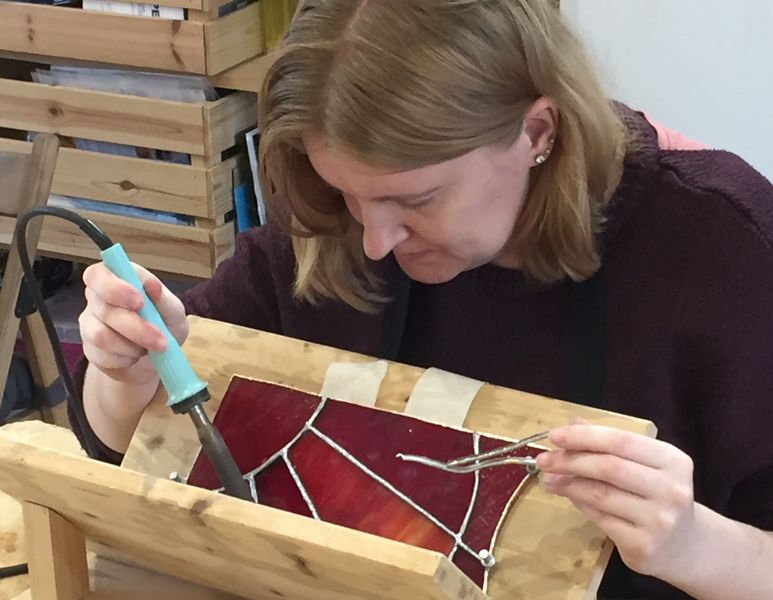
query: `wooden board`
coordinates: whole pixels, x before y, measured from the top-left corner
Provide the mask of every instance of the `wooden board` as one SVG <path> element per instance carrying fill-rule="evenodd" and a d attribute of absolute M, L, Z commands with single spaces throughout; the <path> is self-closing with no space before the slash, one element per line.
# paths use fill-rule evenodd
<path fill-rule="evenodd" d="M 235 236 L 233 223 L 228 223 L 214 230 L 191 226 L 166 224 L 127 217 L 87 211 L 79 211 L 82 215 L 93 220 L 114 240 L 122 243 L 130 257 L 147 268 L 167 273 L 184 275 L 196 278 L 207 278 L 212 275 L 218 263 L 232 254 Z M 70 259 L 92 261 L 98 258 L 99 251 L 95 244 L 72 224 L 58 219 L 46 219 L 38 249 L 43 254 Z M 0 246 L 10 244 L 14 223 L 12 218 L 0 216 Z M 214 258 L 212 248 L 216 248 Z"/>
<path fill-rule="evenodd" d="M 0 79 L 0 125 L 15 129 L 62 134 L 68 136 L 192 154 L 205 154 L 203 105 L 162 100 L 4 79 Z M 0 13 L 3 6 L 0 2 Z"/>
<path fill-rule="evenodd" d="M 67 136 L 198 155 L 219 157 L 220 153 L 238 144 L 237 134 L 256 125 L 257 119 L 257 98 L 255 94 L 244 92 L 231 94 L 213 102 L 197 103 L 177 102 L 112 93 L 4 79 L 0 79 L 0 125 L 13 129 L 55 133 Z"/>
<path fill-rule="evenodd" d="M 515 598 L 549 600 L 585 600 L 589 586 L 597 586 L 611 549 L 601 533 L 584 518 L 567 500 L 549 494 L 534 485 L 524 496 L 504 524 L 498 549 L 500 568 L 491 580 L 490 594 L 494 598 Z M 328 366 L 334 362 L 372 360 L 365 356 L 191 316 L 191 332 L 184 350 L 201 378 L 207 380 L 213 398 L 206 407 L 210 415 L 214 414 L 234 373 L 291 386 L 312 393 L 319 393 Z M 594 422 L 654 436 L 654 427 L 650 422 L 485 384 L 475 399 L 464 426 L 478 431 L 511 437 L 522 437 L 566 423 L 575 416 Z M 200 446 L 188 420 L 172 416 L 165 404 L 164 394 L 160 392 L 143 417 L 123 463 L 126 467 L 164 477 L 175 471 L 182 474 L 189 472 Z M 380 388 L 377 406 L 401 413 L 423 370 L 392 362 Z"/>
<path fill-rule="evenodd" d="M 27 562 L 26 548 L 21 505 L 14 499 L 0 491 L 0 565 L 7 566 Z M 19 441 L 37 446 L 74 454 L 83 454 L 79 444 L 72 431 L 62 428 L 43 427 L 39 421 L 8 424 L 0 428 L 0 435 L 3 439 Z M 0 581 L 0 600 L 11 600 L 29 587 L 29 576 L 21 576 Z"/>
<path fill-rule="evenodd" d="M 21 53 L 58 56 L 76 59 L 165 70 L 206 74 L 203 23 L 123 16 L 77 9 L 11 2 L 0 2 L 0 49 Z"/>
<path fill-rule="evenodd" d="M 0 2 L 0 51 L 31 55 L 56 57 L 168 71 L 214 75 L 265 51 L 265 46 L 260 18 L 259 3 L 254 3 L 229 15 L 218 18 L 215 3 L 207 2 L 206 8 L 201 0 L 166 0 L 160 4 L 191 9 L 192 20 L 174 20 L 136 17 L 76 9 L 14 2 Z"/>
<path fill-rule="evenodd" d="M 262 88 L 263 82 L 268 71 L 274 60 L 274 54 L 269 53 L 267 54 L 255 57 L 227 70 L 212 78 L 213 84 L 218 87 L 249 92 L 260 93 Z"/>
<path fill-rule="evenodd" d="M 27 562 L 24 540 L 24 531 L 21 511 L 21 507 L 17 501 L 4 493 L 0 492 L 0 566 L 10 566 Z M 0 600 L 9 600 L 20 594 L 29 587 L 29 577 L 25 575 L 0 581 Z"/>
<path fill-rule="evenodd" d="M 206 169 L 151 160 L 131 158 L 84 151 L 71 148 L 62 148 L 58 157 L 52 189 L 52 193 L 156 210 L 160 210 L 198 217 L 214 218 L 230 210 L 223 199 L 231 195 L 230 177 L 224 179 L 223 172 L 233 168 L 233 161 L 228 161 L 210 169 Z M 0 138 L 0 151 L 30 153 L 31 143 Z"/>
<path fill-rule="evenodd" d="M 204 26 L 204 38 L 206 50 L 207 74 L 217 74 L 250 58 L 265 52 L 265 45 L 260 15 L 260 2 L 256 2 L 227 16 L 207 22 Z"/>
<path fill-rule="evenodd" d="M 197 153 L 207 156 L 216 156 L 221 152 L 230 148 L 237 144 L 237 136 L 249 129 L 254 128 L 257 122 L 257 95 L 243 92 L 229 95 L 217 101 L 205 104 L 203 108 L 204 130 L 204 152 Z"/>
<path fill-rule="evenodd" d="M 81 531 L 87 538 L 122 549 L 146 565 L 153 565 L 156 569 L 250 599 L 277 597 L 299 600 L 320 596 L 332 600 L 410 598 L 414 600 L 482 600 L 486 597 L 442 554 L 348 529 L 91 460 L 0 438 L 0 487 L 20 500 L 45 507 L 35 517 L 44 523 L 33 529 L 33 533 L 45 539 L 51 530 L 65 531 L 72 546 L 84 540 L 77 538 Z M 67 577 L 48 583 L 47 589 L 66 589 Z M 28 548 L 44 562 L 51 557 L 40 551 L 43 545 Z M 85 546 L 81 566 L 85 567 Z M 62 598 L 80 597 L 71 593 Z M 60 545 L 62 537 L 52 540 Z"/>
<path fill-rule="evenodd" d="M 233 210 L 234 206 L 233 190 L 235 185 L 238 185 L 237 179 L 237 161 L 234 157 L 224 161 L 207 170 L 207 196 L 209 200 L 208 205 L 209 212 L 206 216 L 211 219 L 215 219 Z"/>

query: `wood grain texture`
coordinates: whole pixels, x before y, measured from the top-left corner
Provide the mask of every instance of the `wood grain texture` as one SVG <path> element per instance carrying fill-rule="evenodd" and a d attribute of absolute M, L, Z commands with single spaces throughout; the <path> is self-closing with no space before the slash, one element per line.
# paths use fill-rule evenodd
<path fill-rule="evenodd" d="M 27 54 L 57 56 L 75 59 L 172 71 L 205 74 L 206 68 L 203 23 L 124 16 L 67 8 L 12 2 L 0 2 L 0 49 Z M 171 0 L 182 3 L 187 0 Z"/>
<path fill-rule="evenodd" d="M 212 200 L 209 203 L 209 212 L 206 216 L 212 220 L 234 209 L 233 191 L 234 186 L 239 184 L 238 178 L 237 161 L 235 157 L 224 161 L 207 170 L 207 197 Z"/>
<path fill-rule="evenodd" d="M 223 197 L 231 194 L 230 179 L 223 182 L 218 196 L 211 187 L 209 182 L 221 172 L 213 168 L 211 172 L 206 169 L 151 160 L 124 157 L 84 151 L 71 148 L 62 148 L 58 158 L 52 186 L 52 193 L 150 209 L 167 211 L 197 217 L 224 214 Z M 28 152 L 32 145 L 26 142 L 0 138 L 0 151 Z"/>
<path fill-rule="evenodd" d="M 15 215 L 19 212 L 20 196 L 20 191 L 22 187 L 29 155 L 32 150 L 32 143 L 14 142 L 12 144 L 25 144 L 24 152 L 20 152 L 15 148 L 0 147 L 0 181 L 2 185 L 3 192 L 0 196 L 0 214 Z"/>
<path fill-rule="evenodd" d="M 417 600 L 481 599 L 485 598 L 443 555 L 351 530 L 94 461 L 0 438 L 0 487 L 21 500 L 46 506 L 93 540 L 124 550 L 141 562 L 164 572 L 251 599 L 274 597 L 297 599 L 324 597 L 332 600 L 409 598 Z"/>
<path fill-rule="evenodd" d="M 93 220 L 114 240 L 120 240 L 130 257 L 151 270 L 184 275 L 197 278 L 209 278 L 216 267 L 212 263 L 211 231 L 192 226 L 165 224 L 127 217 L 87 211 L 79 211 L 82 215 Z M 38 248 L 42 254 L 69 259 L 76 259 L 87 262 L 97 260 L 99 251 L 95 244 L 71 223 L 57 220 L 46 220 Z M 13 219 L 0 216 L 0 246 L 9 245 L 14 223 Z M 233 227 L 231 223 L 223 227 Z"/>
<path fill-rule="evenodd" d="M 0 492 L 0 565 L 9 566 L 27 562 L 27 558 L 21 506 L 14 498 Z M 29 588 L 29 575 L 24 575 L 11 578 L 0 580 L 0 600 L 11 600 Z"/>
<path fill-rule="evenodd" d="M 225 17 L 205 22 L 204 27 L 204 35 L 206 50 L 206 74 L 215 75 L 265 51 L 265 45 L 260 18 L 260 2 L 255 2 Z"/>
<path fill-rule="evenodd" d="M 54 133 L 80 138 L 125 144 L 142 147 L 196 154 L 204 154 L 205 146 L 203 104 L 193 104 L 130 96 L 119 94 L 0 79 L 0 125 L 15 129 Z"/>
<path fill-rule="evenodd" d="M 213 83 L 218 87 L 249 92 L 260 93 L 266 75 L 276 56 L 270 52 L 253 58 L 243 62 L 238 65 L 227 70 L 212 78 Z"/>
<path fill-rule="evenodd" d="M 18 179 L 10 178 L 6 185 L 2 188 L 7 210 L 12 216 L 1 217 L 8 223 L 8 241 L 9 251 L 0 288 L 0 391 L 5 389 L 19 326 L 19 318 L 15 315 L 15 311 L 24 274 L 20 254 L 15 239 L 16 216 L 32 208 L 39 208 L 47 204 L 60 143 L 56 136 L 42 135 L 37 138 L 29 155 L 24 155 L 24 162 L 6 162 L 6 168 L 19 168 L 24 176 Z M 26 229 L 27 252 L 30 263 L 34 262 L 35 252 L 41 235 L 42 219 L 36 218 L 29 222 Z M 12 182 L 16 184 L 15 188 L 9 187 Z"/>
<path fill-rule="evenodd" d="M 220 100 L 204 105 L 204 141 L 205 149 L 204 154 L 209 157 L 215 156 L 239 143 L 237 137 L 248 129 L 254 128 L 257 122 L 257 95 L 249 93 L 241 92 L 226 96 Z"/>
<path fill-rule="evenodd" d="M 27 562 L 27 555 L 21 503 L 0 491 L 0 565 L 5 566 Z M 0 427 L 0 435 L 5 439 L 19 441 L 41 447 L 45 447 L 73 454 L 83 454 L 80 445 L 72 432 L 66 429 L 48 426 L 38 421 L 30 421 L 10 424 Z M 0 600 L 12 600 L 29 588 L 29 575 L 0 580 Z"/>
<path fill-rule="evenodd" d="M 532 486 L 524 493 L 515 510 L 504 524 L 497 550 L 501 563 L 491 580 L 490 597 L 552 600 L 583 600 L 595 591 L 609 556 L 609 542 L 567 500 L 547 494 L 537 486 Z M 319 393 L 328 367 L 332 362 L 369 361 L 369 357 L 254 330 L 190 316 L 191 333 L 184 349 L 200 377 L 208 382 L 212 400 L 204 407 L 213 418 L 233 374 L 274 382 L 312 393 Z M 647 421 L 485 384 L 472 404 L 464 426 L 477 431 L 517 438 L 567 423 L 573 416 L 647 435 L 654 435 L 654 426 Z M 123 464 L 129 468 L 166 477 L 173 471 L 183 474 L 189 473 L 200 447 L 192 427 L 186 420 L 174 418 L 165 404 L 165 395 L 160 391 L 142 419 Z M 380 388 L 377 407 L 402 413 L 413 388 L 423 370 L 391 362 Z"/>
<path fill-rule="evenodd" d="M 27 544 L 27 550 L 33 599 L 72 600 L 81 600 L 89 591 L 89 585 L 85 538 L 83 532 L 67 520 L 47 507 L 29 502 L 23 502 L 22 506 Z"/>
<path fill-rule="evenodd" d="M 235 232 L 233 223 L 227 223 L 218 226 L 212 230 L 210 235 L 211 243 L 211 263 L 214 269 L 224 261 L 233 255 L 235 244 Z"/>

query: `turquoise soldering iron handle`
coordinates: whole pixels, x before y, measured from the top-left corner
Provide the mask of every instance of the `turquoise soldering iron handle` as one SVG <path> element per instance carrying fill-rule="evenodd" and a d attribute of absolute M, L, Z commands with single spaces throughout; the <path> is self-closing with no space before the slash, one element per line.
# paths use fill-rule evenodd
<path fill-rule="evenodd" d="M 139 278 L 121 244 L 116 244 L 101 252 L 102 259 L 111 272 L 131 285 L 141 293 L 145 304 L 139 312 L 140 316 L 158 328 L 165 335 L 167 342 L 167 349 L 163 352 L 149 352 L 150 358 L 159 374 L 161 381 L 167 392 L 169 400 L 168 405 L 172 407 L 191 398 L 207 389 L 207 385 L 198 378 L 177 341 L 166 326 L 154 304 L 147 295 Z"/>

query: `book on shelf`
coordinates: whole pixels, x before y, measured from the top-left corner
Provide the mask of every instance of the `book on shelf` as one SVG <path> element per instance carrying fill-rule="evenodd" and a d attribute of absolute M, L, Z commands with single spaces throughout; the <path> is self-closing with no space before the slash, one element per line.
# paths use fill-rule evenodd
<path fill-rule="evenodd" d="M 83 0 L 83 10 L 106 12 L 130 16 L 147 17 L 151 17 L 174 20 L 184 20 L 184 9 L 180 8 L 166 7 L 155 4 L 146 4 L 112 1 L 114 0 Z"/>

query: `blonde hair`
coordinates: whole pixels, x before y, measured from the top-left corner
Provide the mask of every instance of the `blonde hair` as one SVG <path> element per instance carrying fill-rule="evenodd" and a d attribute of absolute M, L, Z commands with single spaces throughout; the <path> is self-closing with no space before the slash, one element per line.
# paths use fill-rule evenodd
<path fill-rule="evenodd" d="M 482 146 L 511 143 L 521 134 L 523 115 L 538 97 L 551 97 L 561 113 L 554 148 L 549 160 L 531 171 L 528 195 L 513 234 L 521 267 L 528 277 L 548 284 L 568 277 L 579 281 L 592 275 L 601 264 L 594 238 L 602 223 L 602 209 L 616 185 L 616 168 L 625 153 L 626 131 L 602 90 L 584 49 L 550 0 L 307 0 L 302 3 L 266 77 L 260 99 L 261 163 L 264 192 L 274 216 L 292 232 L 297 265 L 295 294 L 312 302 L 321 297 L 340 299 L 361 310 L 372 309 L 381 299 L 379 284 L 362 250 L 362 228 L 349 214 L 342 198 L 317 175 L 307 157 L 302 137 L 319 133 L 327 142 L 366 164 L 403 170 L 414 169 L 458 157 Z"/>

